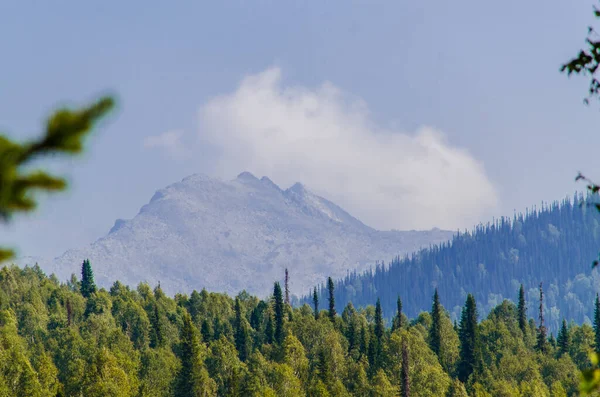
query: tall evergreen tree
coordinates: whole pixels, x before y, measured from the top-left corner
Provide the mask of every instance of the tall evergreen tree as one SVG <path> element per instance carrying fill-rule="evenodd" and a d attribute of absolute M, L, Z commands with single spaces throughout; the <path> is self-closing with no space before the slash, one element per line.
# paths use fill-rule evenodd
<path fill-rule="evenodd" d="M 468 294 L 465 306 L 463 308 L 461 316 L 459 337 L 460 343 L 460 347 L 459 362 L 457 370 L 457 376 L 460 381 L 465 383 L 476 367 L 478 363 L 479 356 L 478 317 L 476 303 L 473 295 Z"/>
<path fill-rule="evenodd" d="M 81 288 L 81 293 L 86 299 L 91 295 L 96 292 L 96 286 L 94 280 L 94 276 L 92 268 L 89 259 L 85 259 L 82 264 L 82 274 L 81 285 L 80 290 Z"/>
<path fill-rule="evenodd" d="M 156 301 L 153 305 L 153 309 L 150 316 L 150 347 L 154 348 L 163 346 L 165 341 L 165 332 L 159 311 L 159 307 Z"/>
<path fill-rule="evenodd" d="M 543 296 L 543 287 L 541 282 L 539 288 L 539 295 L 540 299 L 539 308 L 539 324 L 537 342 L 537 349 L 541 352 L 545 353 L 547 350 L 547 330 L 545 326 L 544 319 Z"/>
<path fill-rule="evenodd" d="M 314 286 L 313 295 L 313 301 L 314 315 L 315 319 L 318 319 L 319 315 L 319 299 L 316 286 L 315 288 Z"/>
<path fill-rule="evenodd" d="M 274 338 L 276 343 L 280 345 L 283 343 L 285 335 L 284 334 L 284 305 L 281 287 L 278 281 L 274 285 L 274 292 L 273 296 L 274 300 L 274 307 L 275 323 Z"/>
<path fill-rule="evenodd" d="M 409 354 L 407 344 L 403 338 L 402 343 L 402 354 L 401 377 L 401 397 L 410 397 L 410 387 L 409 364 Z"/>
<path fill-rule="evenodd" d="M 270 344 L 274 343 L 275 339 L 275 331 L 273 321 L 273 315 L 270 309 L 266 312 L 267 318 L 267 322 L 265 328 L 265 341 L 269 344 Z"/>
<path fill-rule="evenodd" d="M 213 336 L 213 328 L 211 324 L 208 319 L 205 318 L 202 322 L 201 327 L 201 331 L 202 339 L 204 343 L 208 343 L 212 340 Z"/>
<path fill-rule="evenodd" d="M 398 296 L 397 301 L 397 312 L 392 324 L 392 331 L 395 331 L 396 329 L 400 329 L 404 326 L 403 322 L 402 303 L 400 296 Z"/>
<path fill-rule="evenodd" d="M 181 367 L 177 376 L 174 393 L 179 397 L 191 397 L 216 395 L 216 384 L 209 376 L 208 372 L 204 364 L 204 354 L 203 349 L 190 315 L 186 311 L 183 316 L 183 326 L 181 331 L 179 351 L 181 363 Z"/>
<path fill-rule="evenodd" d="M 378 297 L 376 304 L 375 312 L 375 316 L 374 321 L 375 319 L 374 333 L 379 343 L 381 343 L 383 338 L 384 332 L 384 327 L 382 311 L 380 300 Z"/>
<path fill-rule="evenodd" d="M 432 306 L 431 313 L 431 318 L 432 322 L 429 331 L 429 345 L 431 349 L 439 358 L 441 353 L 441 346 L 442 330 L 441 332 L 442 311 L 443 309 L 440 303 L 439 296 L 437 288 L 436 288 L 434 293 Z"/>
<path fill-rule="evenodd" d="M 373 325 L 368 327 L 369 336 L 369 340 L 367 352 L 367 356 L 369 365 L 369 372 L 371 376 L 375 375 L 378 369 L 379 369 L 378 352 L 380 344 L 377 338 L 376 338 Z"/>
<path fill-rule="evenodd" d="M 285 270 L 285 281 L 284 285 L 285 291 L 285 303 L 288 305 L 290 305 L 289 286 L 289 275 L 287 267 Z"/>
<path fill-rule="evenodd" d="M 336 313 L 335 306 L 334 287 L 334 283 L 331 277 L 329 277 L 328 279 L 328 283 L 329 305 L 329 317 L 332 322 L 335 322 Z"/>
<path fill-rule="evenodd" d="M 239 358 L 243 363 L 247 360 L 250 354 L 250 350 L 248 330 L 245 319 L 242 313 L 241 305 L 239 297 L 235 297 L 235 343 Z"/>
<path fill-rule="evenodd" d="M 594 322 L 595 340 L 595 344 L 594 348 L 596 353 L 600 355 L 600 299 L 598 294 L 596 294 L 595 306 L 594 313 Z"/>
<path fill-rule="evenodd" d="M 359 347 L 359 351 L 362 358 L 368 354 L 368 345 L 369 347 L 367 332 L 365 325 L 362 325 L 360 333 Z"/>
<path fill-rule="evenodd" d="M 527 314 L 524 287 L 522 283 L 519 290 L 518 305 L 518 319 L 519 327 L 524 335 L 526 334 L 527 330 Z"/>
<path fill-rule="evenodd" d="M 562 355 L 569 353 L 571 341 L 570 336 L 568 329 L 566 320 L 563 319 L 561 328 L 558 334 L 557 340 L 557 344 L 559 349 L 559 354 Z"/>

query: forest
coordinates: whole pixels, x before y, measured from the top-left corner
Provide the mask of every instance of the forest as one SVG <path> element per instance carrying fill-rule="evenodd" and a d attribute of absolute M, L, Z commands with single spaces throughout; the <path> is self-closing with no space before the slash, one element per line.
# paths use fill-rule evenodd
<path fill-rule="evenodd" d="M 477 226 L 473 231 L 457 233 L 451 242 L 425 249 L 409 257 L 395 258 L 388 264 L 379 264 L 364 274 L 352 273 L 336 283 L 336 301 L 344 304 L 351 302 L 358 307 L 371 304 L 379 297 L 385 318 L 389 319 L 394 315 L 397 296 L 402 296 L 407 316 L 417 316 L 422 310 L 428 310 L 431 295 L 436 287 L 453 320 L 458 322 L 467 293 L 472 293 L 478 301 L 481 314 L 487 314 L 506 299 L 514 299 L 521 284 L 525 286 L 528 308 L 532 309 L 539 305 L 537 290 L 539 283 L 543 283 L 546 292 L 547 326 L 556 335 L 563 320 L 591 323 L 593 315 L 593 301 L 600 285 L 600 275 L 592 266 L 600 248 L 600 215 L 594 205 L 597 196 L 584 197 L 581 193 L 571 198 L 535 207 L 510 218 L 500 218 L 488 224 Z M 326 287 L 322 284 L 317 291 L 322 299 L 327 295 Z M 299 300 L 310 303 L 313 291 Z"/>
<path fill-rule="evenodd" d="M 235 297 L 203 290 L 169 297 L 157 286 L 141 283 L 134 289 L 116 281 L 109 290 L 96 287 L 91 262 L 85 260 L 82 265 L 81 277 L 62 282 L 52 275 L 47 277 L 39 267 L 3 267 L 0 271 L 0 396 L 299 396 L 570 396 L 579 393 L 581 371 L 592 368 L 589 354 L 600 347 L 600 302 L 596 300 L 595 326 L 563 322 L 558 336 L 548 335 L 541 305 L 538 320 L 527 318 L 523 288 L 517 306 L 506 299 L 480 318 L 476 299 L 470 294 L 466 297 L 459 321 L 453 323 L 436 289 L 430 297 L 430 308 L 410 320 L 403 311 L 402 301 L 398 298 L 392 322 L 385 321 L 379 299 L 364 308 L 356 308 L 350 303 L 338 308 L 333 280 L 329 280 L 326 299 L 322 302 L 316 294 L 311 305 L 291 307 L 287 277 L 282 285 L 275 281 L 272 295 L 264 301 L 242 292 Z"/>

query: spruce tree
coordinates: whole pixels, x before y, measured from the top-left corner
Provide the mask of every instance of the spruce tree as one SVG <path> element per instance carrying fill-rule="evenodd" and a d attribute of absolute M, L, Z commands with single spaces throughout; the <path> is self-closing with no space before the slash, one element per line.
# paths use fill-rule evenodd
<path fill-rule="evenodd" d="M 205 318 L 202 322 L 201 327 L 201 331 L 202 339 L 204 343 L 208 343 L 212 340 L 213 336 L 213 328 L 210 322 Z"/>
<path fill-rule="evenodd" d="M 561 356 L 569 353 L 571 341 L 566 320 L 563 319 L 561 328 L 559 331 L 557 341 L 557 345 L 559 349 L 559 353 Z"/>
<path fill-rule="evenodd" d="M 241 305 L 239 297 L 235 297 L 235 343 L 239 358 L 243 363 L 249 358 L 250 352 L 249 337 L 245 319 L 242 313 Z"/>
<path fill-rule="evenodd" d="M 459 333 L 460 347 L 459 361 L 457 371 L 457 376 L 460 381 L 465 383 L 476 367 L 478 363 L 479 355 L 478 324 L 476 303 L 473 295 L 469 294 L 467 297 L 466 303 L 462 310 Z"/>
<path fill-rule="evenodd" d="M 409 364 L 409 354 L 407 344 L 405 338 L 402 341 L 402 355 L 401 378 L 401 397 L 410 397 L 410 387 Z"/>
<path fill-rule="evenodd" d="M 384 327 L 382 311 L 380 300 L 378 297 L 376 304 L 375 312 L 375 316 L 374 321 L 375 319 L 374 333 L 379 343 L 382 343 L 382 341 L 384 333 Z"/>
<path fill-rule="evenodd" d="M 274 300 L 274 306 L 275 324 L 274 337 L 276 344 L 282 345 L 285 336 L 284 333 L 284 305 L 281 287 L 278 281 L 274 285 L 274 292 L 273 296 Z"/>
<path fill-rule="evenodd" d="M 360 333 L 359 347 L 359 351 L 361 356 L 362 357 L 366 356 L 368 352 L 368 344 L 369 346 L 368 340 L 366 326 L 362 325 Z"/>
<path fill-rule="evenodd" d="M 595 342 L 594 345 L 595 352 L 600 355 L 600 300 L 598 295 L 597 293 L 595 302 L 594 319 Z"/>
<path fill-rule="evenodd" d="M 336 312 L 335 307 L 334 286 L 333 280 L 330 276 L 328 279 L 328 283 L 329 305 L 329 317 L 331 321 L 335 323 Z"/>
<path fill-rule="evenodd" d="M 353 317 L 349 318 L 346 333 L 346 337 L 348 341 L 348 349 L 349 353 L 351 351 L 356 347 L 357 343 L 357 337 L 356 322 Z"/>
<path fill-rule="evenodd" d="M 319 315 L 319 300 L 318 296 L 317 289 L 318 288 L 314 287 L 313 294 L 313 300 L 314 316 L 316 320 L 318 319 Z"/>
<path fill-rule="evenodd" d="M 543 296 L 543 290 L 542 283 L 540 283 L 539 288 L 540 299 L 539 308 L 539 322 L 540 322 L 538 330 L 537 344 L 536 346 L 539 351 L 543 353 L 547 352 L 547 330 L 544 323 L 544 319 Z"/>
<path fill-rule="evenodd" d="M 181 366 L 176 379 L 174 394 L 180 397 L 190 397 L 216 395 L 216 384 L 209 376 L 204 364 L 202 347 L 191 317 L 186 311 L 183 316 L 183 325 L 180 337 L 179 353 L 181 362 Z"/>
<path fill-rule="evenodd" d="M 265 329 L 265 340 L 268 344 L 272 344 L 275 340 L 275 333 L 273 321 L 273 315 L 270 309 L 266 312 L 267 316 L 267 321 Z"/>
<path fill-rule="evenodd" d="M 96 286 L 94 280 L 94 276 L 92 268 L 89 259 L 85 259 L 82 264 L 82 274 L 81 285 L 80 290 L 81 288 L 81 294 L 86 298 L 87 298 L 96 292 Z"/>
<path fill-rule="evenodd" d="M 379 368 L 378 363 L 378 352 L 379 342 L 375 335 L 374 329 L 374 325 L 370 325 L 368 330 L 369 334 L 369 340 L 367 352 L 367 356 L 369 365 L 369 371 L 371 376 L 375 375 Z"/>
<path fill-rule="evenodd" d="M 441 331 L 442 311 L 443 310 L 440 303 L 439 296 L 437 288 L 436 287 L 433 298 L 433 302 L 431 312 L 431 317 L 432 321 L 431 326 L 429 330 L 429 345 L 431 349 L 439 358 L 441 353 L 441 341 L 442 335 Z"/>
<path fill-rule="evenodd" d="M 400 329 L 404 326 L 403 322 L 402 303 L 400 296 L 398 296 L 397 301 L 397 312 L 392 324 L 392 331 L 395 331 L 396 329 Z"/>
<path fill-rule="evenodd" d="M 518 305 L 518 319 L 519 327 L 524 335 L 526 335 L 527 329 L 527 317 L 526 310 L 525 294 L 523 284 L 521 284 L 519 292 Z"/>
<path fill-rule="evenodd" d="M 165 331 L 162 323 L 158 304 L 155 302 L 153 305 L 153 309 L 150 316 L 150 347 L 155 348 L 163 346 L 165 341 Z"/>

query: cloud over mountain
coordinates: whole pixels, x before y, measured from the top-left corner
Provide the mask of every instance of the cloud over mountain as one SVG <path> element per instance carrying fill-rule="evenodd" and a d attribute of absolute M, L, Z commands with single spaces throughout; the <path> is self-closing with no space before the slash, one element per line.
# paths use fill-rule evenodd
<path fill-rule="evenodd" d="M 372 121 L 366 104 L 327 82 L 316 88 L 283 84 L 280 68 L 270 68 L 258 74 L 245 77 L 235 91 L 212 99 L 200 109 L 200 141 L 218 148 L 218 160 L 215 168 L 218 175 L 227 179 L 244 168 L 260 175 L 270 175 L 275 182 L 285 186 L 301 179 L 317 193 L 328 197 L 371 226 L 381 229 L 409 229 L 470 227 L 478 222 L 498 205 L 497 194 L 481 163 L 465 150 L 451 144 L 442 131 L 425 126 L 412 133 L 382 128 Z"/>

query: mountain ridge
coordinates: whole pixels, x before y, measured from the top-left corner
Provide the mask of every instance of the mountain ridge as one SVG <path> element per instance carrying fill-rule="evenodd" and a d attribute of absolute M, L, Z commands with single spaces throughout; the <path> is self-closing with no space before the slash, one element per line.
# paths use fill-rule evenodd
<path fill-rule="evenodd" d="M 299 182 L 284 190 L 267 177 L 258 178 L 249 172 L 242 172 L 234 180 L 226 181 L 196 173 L 156 191 L 132 219 L 117 219 L 107 234 L 86 247 L 69 250 L 53 260 L 36 259 L 45 271 L 55 273 L 60 279 L 68 279 L 72 273 L 78 274 L 81 260 L 90 258 L 100 286 L 116 279 L 134 285 L 141 281 L 158 284 L 169 293 L 202 288 L 221 292 L 236 293 L 244 289 L 251 293 L 268 294 L 274 280 L 280 280 L 286 267 L 290 270 L 292 293 L 299 294 L 328 276 L 341 277 L 349 272 L 366 270 L 377 261 L 411 253 L 423 247 L 449 240 L 454 232 L 435 229 L 428 231 L 379 231 L 363 223 L 334 203 L 313 193 Z M 28 263 L 25 257 L 20 264 Z"/>

